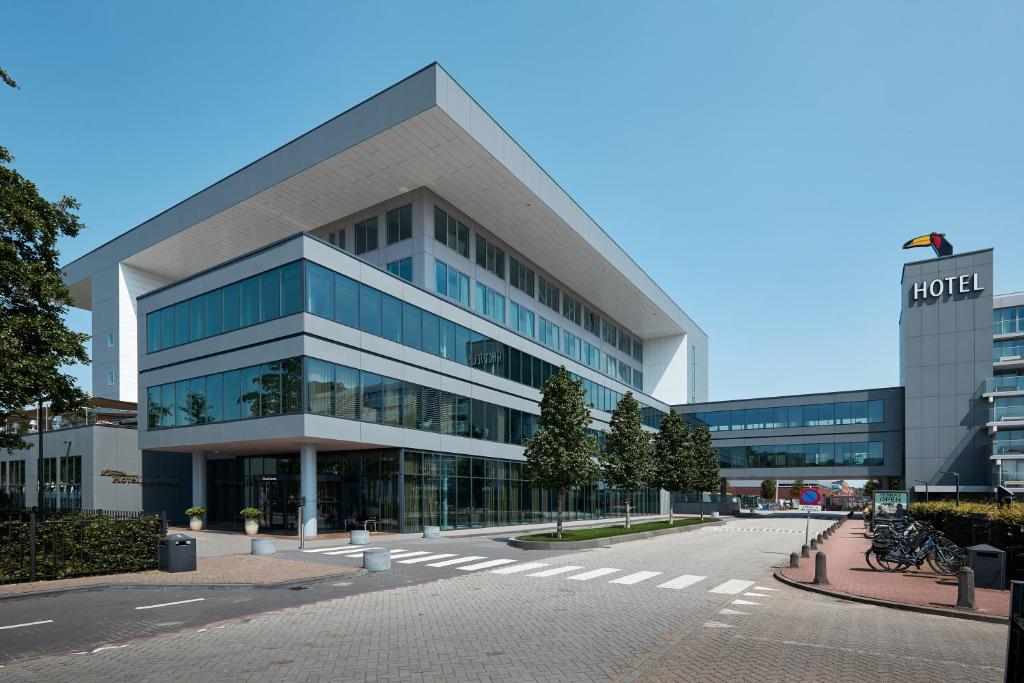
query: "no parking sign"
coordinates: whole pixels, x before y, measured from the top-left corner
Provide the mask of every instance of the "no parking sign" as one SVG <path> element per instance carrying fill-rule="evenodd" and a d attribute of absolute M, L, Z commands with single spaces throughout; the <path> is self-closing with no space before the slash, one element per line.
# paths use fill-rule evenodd
<path fill-rule="evenodd" d="M 818 511 L 822 510 L 822 499 L 821 495 L 816 489 L 810 488 L 805 488 L 799 493 L 800 507 L 801 510 Z"/>

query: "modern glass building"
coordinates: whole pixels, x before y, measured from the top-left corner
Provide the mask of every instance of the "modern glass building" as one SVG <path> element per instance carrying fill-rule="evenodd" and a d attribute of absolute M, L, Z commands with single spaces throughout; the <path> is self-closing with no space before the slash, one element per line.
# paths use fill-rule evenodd
<path fill-rule="evenodd" d="M 208 506 L 210 523 L 233 523 L 242 507 L 258 506 L 270 528 L 341 529 L 375 519 L 382 529 L 412 531 L 428 523 L 453 528 L 537 522 L 553 517 L 553 494 L 534 487 L 524 467 L 522 442 L 536 430 L 540 386 L 561 364 L 582 381 L 591 406 L 592 429 L 598 437 L 607 429 L 611 411 L 627 390 L 636 393 L 652 431 L 671 404 L 707 398 L 707 336 L 439 65 L 433 64 L 66 266 L 66 278 L 77 306 L 92 310 L 94 391 L 110 398 L 138 401 L 138 446 L 144 453 L 192 453 L 191 502 Z M 620 513 L 622 494 L 599 484 L 571 496 L 570 518 L 594 518 Z M 650 488 L 635 495 L 638 512 L 660 512 L 668 501 Z M 305 519 L 295 518 L 302 499 Z"/>

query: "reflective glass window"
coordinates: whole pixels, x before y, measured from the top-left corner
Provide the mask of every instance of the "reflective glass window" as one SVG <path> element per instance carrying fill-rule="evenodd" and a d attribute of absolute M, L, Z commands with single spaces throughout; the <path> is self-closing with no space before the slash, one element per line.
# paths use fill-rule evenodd
<path fill-rule="evenodd" d="M 361 375 L 362 398 L 361 403 L 361 420 L 369 422 L 380 422 L 382 418 L 382 379 L 380 375 L 370 373 L 363 371 Z"/>
<path fill-rule="evenodd" d="M 253 366 L 241 370 L 240 378 L 241 382 L 240 411 L 240 415 L 241 419 L 259 417 L 260 411 L 260 387 L 261 375 L 259 366 Z"/>
<path fill-rule="evenodd" d="M 365 332 L 379 336 L 381 336 L 381 292 L 365 285 L 360 285 L 360 329 Z"/>
<path fill-rule="evenodd" d="M 423 345 L 423 322 L 421 309 L 404 301 L 402 304 L 402 340 L 405 345 L 419 350 Z"/>
<path fill-rule="evenodd" d="M 267 321 L 280 317 L 281 311 L 281 274 L 279 268 L 260 274 L 260 299 L 261 321 Z"/>
<path fill-rule="evenodd" d="M 440 355 L 440 325 L 438 316 L 426 311 L 422 311 L 422 350 L 433 355 Z"/>
<path fill-rule="evenodd" d="M 223 331 L 223 289 L 218 289 L 210 292 L 206 295 L 206 335 L 211 336 L 220 335 Z"/>
<path fill-rule="evenodd" d="M 381 336 L 392 341 L 398 342 L 402 342 L 402 302 L 398 299 L 392 296 L 386 294 L 382 294 Z"/>
<path fill-rule="evenodd" d="M 260 322 L 260 285 L 258 277 L 251 277 L 241 282 L 242 315 L 241 320 L 242 327 L 254 325 Z"/>
<path fill-rule="evenodd" d="M 223 412 L 224 420 L 236 420 L 240 418 L 241 414 L 241 401 L 240 380 L 241 374 L 239 370 L 234 370 L 223 373 Z"/>
<path fill-rule="evenodd" d="M 334 282 L 335 278 L 333 272 L 314 263 L 308 263 L 306 267 L 306 286 L 307 310 L 312 314 L 333 319 L 335 309 L 334 304 Z"/>
<path fill-rule="evenodd" d="M 174 344 L 177 345 L 188 343 L 189 339 L 189 301 L 179 303 L 174 306 Z"/>
<path fill-rule="evenodd" d="M 334 414 L 340 417 L 350 419 L 360 419 L 361 413 L 361 399 L 360 374 L 359 370 L 345 366 L 337 365 L 335 369 L 335 395 L 336 405 Z"/>
<path fill-rule="evenodd" d="M 359 327 L 359 285 L 357 281 L 340 274 L 335 274 L 334 281 L 335 292 L 334 297 L 334 320 L 338 322 L 355 328 Z"/>
<path fill-rule="evenodd" d="M 239 328 L 241 324 L 241 283 L 234 283 L 223 288 L 223 329 L 225 332 L 232 331 Z"/>
<path fill-rule="evenodd" d="M 281 268 L 281 315 L 288 315 L 302 311 L 302 261 L 297 261 L 286 265 Z M 329 310 L 325 317 L 330 317 Z"/>

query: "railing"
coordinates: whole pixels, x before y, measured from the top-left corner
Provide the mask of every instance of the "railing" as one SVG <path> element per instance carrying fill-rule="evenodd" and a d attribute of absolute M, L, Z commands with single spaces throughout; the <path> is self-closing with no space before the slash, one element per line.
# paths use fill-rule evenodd
<path fill-rule="evenodd" d="M 132 410 L 126 410 L 104 409 L 101 413 L 92 410 L 48 416 L 46 420 L 46 431 L 52 431 L 100 424 L 110 426 L 130 428 L 136 428 L 137 413 Z M 0 426 L 7 433 L 20 434 L 24 435 L 37 433 L 36 420 L 32 417 L 26 417 L 15 421 L 10 421 Z"/>
<path fill-rule="evenodd" d="M 14 510 L 0 513 L 0 584 L 152 569 L 157 567 L 157 539 L 166 534 L 166 517 L 137 512 L 113 511 L 52 512 L 44 516 L 34 511 Z"/>
<path fill-rule="evenodd" d="M 1009 636 L 1004 676 L 1004 680 L 1010 682 L 1024 680 L 1024 581 L 1011 581 L 1010 592 Z"/>
<path fill-rule="evenodd" d="M 989 414 L 989 422 L 1014 421 L 1012 422 L 1024 421 L 1024 406 L 1014 405 L 1008 406 L 997 406 L 990 409 Z"/>
<path fill-rule="evenodd" d="M 994 323 L 994 334 L 998 335 L 1003 334 L 1011 334 L 1024 332 L 1024 318 L 1015 319 L 997 320 Z"/>
<path fill-rule="evenodd" d="M 988 393 L 1019 391 L 1024 391 L 1024 375 L 1003 375 L 986 379 L 985 392 Z"/>

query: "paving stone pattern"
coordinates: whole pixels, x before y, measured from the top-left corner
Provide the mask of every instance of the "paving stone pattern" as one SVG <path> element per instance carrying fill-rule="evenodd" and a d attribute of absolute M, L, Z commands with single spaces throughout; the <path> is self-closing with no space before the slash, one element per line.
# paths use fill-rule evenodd
<path fill-rule="evenodd" d="M 274 612 L 235 622 L 129 643 L 126 647 L 82 655 L 44 658 L 10 665 L 0 676 L 13 681 L 205 680 L 210 681 L 318 680 L 443 681 L 592 681 L 609 680 L 756 681 L 794 680 L 803 666 L 818 680 L 998 680 L 1005 630 L 995 625 L 957 621 L 832 600 L 784 586 L 771 579 L 768 566 L 787 557 L 794 540 L 781 534 L 755 532 L 717 533 L 711 529 L 531 560 L 570 571 L 544 576 L 545 568 L 503 573 L 515 563 L 461 572 L 450 569 L 439 580 Z M 657 584 L 687 576 L 708 577 L 680 588 L 657 590 Z M 660 572 L 631 584 L 615 581 L 642 573 Z M 601 569 L 616 570 L 586 579 L 572 578 Z M 511 557 L 497 547 L 488 559 Z M 421 564 L 410 564 L 408 571 L 430 571 Z M 788 522 L 765 520 L 766 526 L 787 526 Z M 710 591 L 728 583 L 730 592 Z"/>

